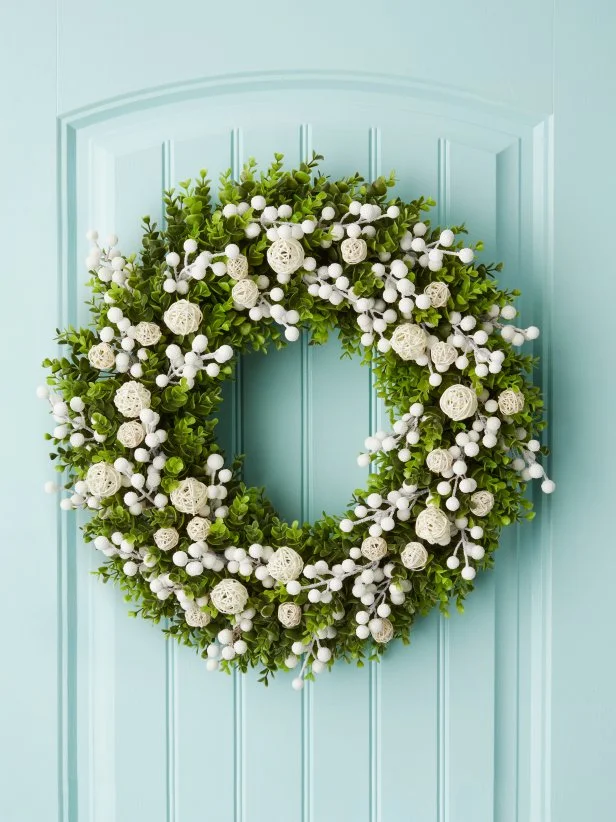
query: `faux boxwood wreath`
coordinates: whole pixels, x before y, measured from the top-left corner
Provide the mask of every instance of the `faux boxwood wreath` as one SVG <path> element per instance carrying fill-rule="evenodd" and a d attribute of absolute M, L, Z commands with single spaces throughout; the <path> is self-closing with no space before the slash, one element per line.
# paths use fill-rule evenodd
<path fill-rule="evenodd" d="M 69 494 L 60 503 L 63 509 L 86 508 L 93 511 L 83 533 L 106 558 L 99 576 L 119 583 L 143 617 L 164 622 L 166 632 L 203 653 L 209 670 L 260 667 L 262 682 L 277 670 L 297 668 L 294 688 L 340 659 L 378 658 L 392 637 L 408 638 L 413 619 L 437 606 L 445 613 L 453 599 L 460 610 L 478 569 L 491 567 L 501 528 L 533 514 L 524 489 L 531 477 L 541 479 L 545 493 L 555 490 L 538 461 L 543 406 L 539 388 L 527 381 L 534 360 L 517 352 L 520 345 L 539 336 L 537 327 L 517 328 L 512 300 L 519 292 L 500 290 L 492 277 L 499 265 L 474 264 L 475 251 L 458 241 L 465 228 L 435 229 L 421 216 L 435 203 L 423 199 L 407 202 L 388 196 L 394 176 L 367 183 L 358 175 L 334 181 L 318 172 L 319 155 L 292 171 L 284 171 L 281 156 L 261 175 L 251 160 L 236 183 L 229 172 L 220 177 L 219 205 L 213 206 L 206 174 L 165 194 L 165 228 L 159 228 L 146 217 L 140 255 L 122 257 L 114 236 L 101 248 L 96 232 L 89 232 L 93 325 L 58 334 L 68 356 L 44 361 L 52 373 L 39 395 L 49 400 L 54 421 L 53 454 Z M 375 469 L 343 518 L 325 515 L 312 525 L 283 522 L 260 489 L 244 485 L 238 456 L 226 467 L 214 434 L 223 381 L 232 378 L 238 355 L 298 341 L 302 327 L 318 345 L 336 328 L 346 354 L 362 353 L 391 419 L 391 429 L 369 436 L 357 462 Z"/>

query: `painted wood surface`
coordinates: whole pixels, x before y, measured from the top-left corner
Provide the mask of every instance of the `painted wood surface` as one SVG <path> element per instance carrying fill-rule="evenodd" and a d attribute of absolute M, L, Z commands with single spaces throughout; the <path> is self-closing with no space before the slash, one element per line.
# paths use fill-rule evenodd
<path fill-rule="evenodd" d="M 1 11 L 11 35 L 0 57 L 4 82 L 2 241 L 6 293 L 1 331 L 4 368 L 2 518 L 5 565 L 5 663 L 0 685 L 3 818 L 10 822 L 283 822 L 572 822 L 612 818 L 616 723 L 610 580 L 615 569 L 611 515 L 613 448 L 608 411 L 615 402 L 610 356 L 615 285 L 609 256 L 616 122 L 609 106 L 615 83 L 609 48 L 616 15 L 608 0 L 599 0 L 591 17 L 579 1 L 500 2 L 432 5 L 401 2 L 350 7 L 320 2 L 271 13 L 241 0 L 230 8 L 182 0 L 172 7 L 142 0 L 87 7 L 75 0 L 38 1 L 34 27 L 31 8 L 12 2 Z M 85 229 L 119 233 L 123 251 L 136 248 L 141 215 L 160 216 L 162 189 L 207 167 L 213 176 L 253 155 L 263 163 L 281 150 L 293 164 L 314 149 L 324 154 L 329 174 L 397 172 L 399 194 L 433 196 L 441 223 L 467 222 L 472 238 L 485 240 L 485 259 L 505 259 L 504 285 L 521 288 L 524 319 L 544 329 L 535 350 L 544 358 L 538 375 L 549 403 L 556 496 L 539 504 L 537 521 L 506 533 L 493 573 L 482 576 L 462 618 L 430 616 L 418 624 L 410 647 L 395 646 L 380 666 L 338 667 L 297 696 L 284 675 L 264 690 L 253 677 L 212 675 L 190 650 L 172 647 L 152 625 L 128 619 L 121 595 L 91 577 L 98 558 L 81 541 L 74 515 L 60 514 L 40 489 L 50 473 L 41 436 L 48 419 L 32 397 L 56 326 L 83 321 Z M 304 339 L 280 352 L 246 357 L 225 401 L 220 434 L 227 449 L 246 453 L 246 481 L 266 486 L 283 516 L 310 520 L 342 509 L 365 476 L 354 461 L 366 435 L 382 424 L 368 369 L 341 357 L 337 341 L 311 348 Z"/>

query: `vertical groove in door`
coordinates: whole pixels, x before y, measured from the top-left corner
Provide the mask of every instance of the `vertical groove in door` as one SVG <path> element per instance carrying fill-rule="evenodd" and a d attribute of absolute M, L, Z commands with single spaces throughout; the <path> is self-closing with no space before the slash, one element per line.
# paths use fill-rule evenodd
<path fill-rule="evenodd" d="M 231 130 L 230 141 L 230 165 L 232 172 L 232 176 L 234 180 L 239 180 L 241 170 L 243 161 L 243 136 L 240 128 L 236 128 Z"/>
<path fill-rule="evenodd" d="M 245 783 L 244 752 L 245 746 L 244 731 L 245 676 L 235 667 L 233 673 L 233 724 L 234 746 L 234 822 L 242 822 L 245 818 Z M 233 386 L 233 403 L 232 450 L 234 455 L 243 452 L 243 407 L 242 360 L 238 359 L 235 368 L 235 378 Z"/>
<path fill-rule="evenodd" d="M 58 741 L 58 817 L 63 822 L 76 822 L 78 810 L 77 737 L 77 712 L 76 625 L 77 615 L 76 592 L 76 561 L 77 521 L 61 511 L 57 516 L 57 675 L 58 694 L 57 713 Z M 71 127 L 59 125 L 57 171 L 58 185 L 58 289 L 59 297 L 57 309 L 60 328 L 76 323 L 76 269 L 75 262 L 76 246 L 75 225 L 76 179 L 76 134 Z"/>
<path fill-rule="evenodd" d="M 178 800 L 177 781 L 177 685 L 176 681 L 177 661 L 175 639 L 168 638 L 166 644 L 166 656 L 165 660 L 166 678 L 166 760 L 167 782 L 167 822 L 178 822 L 177 804 Z"/>
<path fill-rule="evenodd" d="M 88 632 L 88 740 L 89 747 L 88 756 L 88 778 L 89 792 L 88 813 L 90 822 L 96 822 L 98 799 L 96 788 L 98 783 L 96 761 L 95 757 L 98 743 L 95 721 L 94 707 L 97 703 L 95 685 L 98 673 L 94 662 L 95 637 L 94 633 L 95 615 L 94 598 L 91 586 L 88 592 L 88 614 L 87 618 Z M 115 779 L 106 794 L 115 793 Z M 113 819 L 115 819 L 115 794 L 113 798 Z"/>
<path fill-rule="evenodd" d="M 437 704 L 436 708 L 437 722 L 437 822 L 449 822 L 449 713 L 448 709 L 449 693 L 449 624 L 446 618 L 439 616 L 437 651 Z M 438 143 L 437 172 L 438 178 L 438 215 L 440 224 L 445 225 L 448 221 L 451 191 L 450 180 L 450 156 L 448 139 L 439 138 Z"/>
<path fill-rule="evenodd" d="M 233 673 L 233 707 L 234 763 L 234 822 L 243 822 L 245 814 L 244 724 L 245 676 L 235 667 Z M 242 359 L 238 357 L 235 367 L 233 388 L 232 417 L 232 450 L 234 455 L 242 453 L 244 436 L 243 431 L 243 402 Z M 243 159 L 243 135 L 240 128 L 234 128 L 230 135 L 230 163 L 233 180 L 239 180 Z"/>
<path fill-rule="evenodd" d="M 512 822 L 525 816 L 525 808 L 520 806 L 521 789 L 520 776 L 526 757 L 521 753 L 520 730 L 523 717 L 524 675 L 522 671 L 522 644 L 523 625 L 522 616 L 526 611 L 523 548 L 521 541 L 521 530 L 518 524 L 507 537 L 507 544 L 503 547 L 508 556 L 498 561 L 504 563 L 508 572 L 506 588 L 502 581 L 502 566 L 494 577 L 494 683 L 494 726 L 493 757 L 494 769 L 493 810 L 494 822 Z M 518 272 L 524 268 L 523 217 L 523 167 L 521 161 L 521 142 L 519 139 L 496 157 L 496 248 L 499 259 L 507 258 Z M 500 214 L 508 216 L 504 223 L 498 218 Z"/>
<path fill-rule="evenodd" d="M 438 199 L 437 208 L 439 220 L 442 225 L 446 224 L 449 218 L 449 210 L 451 194 L 450 165 L 450 145 L 447 139 L 440 138 L 438 141 L 438 156 L 437 163 L 438 185 Z"/>
<path fill-rule="evenodd" d="M 540 538 L 541 549 L 534 570 L 533 579 L 536 583 L 534 602 L 531 670 L 530 819 L 534 822 L 552 822 L 551 752 L 552 680 L 552 577 L 553 533 L 552 512 L 543 493 L 535 492 L 535 500 L 539 495 L 538 513 L 541 517 Z M 540 345 L 542 385 L 547 414 L 548 427 L 552 425 L 552 371 L 549 364 L 554 361 L 551 329 L 553 324 L 554 288 L 553 240 L 554 222 L 554 188 L 553 173 L 554 151 L 553 119 L 549 118 L 533 131 L 533 219 L 532 232 L 535 242 L 533 249 L 533 268 L 537 280 L 542 283 L 542 290 L 537 296 L 543 306 L 550 307 L 540 319 L 543 326 Z"/>
<path fill-rule="evenodd" d="M 521 631 L 520 618 L 522 606 L 521 595 L 521 572 L 520 564 L 521 548 L 520 531 L 519 526 L 516 530 L 515 546 L 516 570 L 516 651 L 516 677 L 515 681 L 516 693 L 515 745 L 515 773 L 514 790 L 515 814 L 514 818 L 516 822 L 520 822 L 520 774 L 522 753 L 520 743 L 520 731 L 521 709 L 520 703 L 522 690 L 521 671 Z M 499 682 L 495 679 L 494 687 L 495 693 L 495 704 L 499 691 Z M 495 784 L 494 798 L 496 799 L 497 784 Z"/>
<path fill-rule="evenodd" d="M 308 333 L 304 331 L 301 338 L 301 428 L 302 432 L 301 457 L 301 511 L 302 521 L 307 521 L 311 516 L 312 493 L 312 435 L 311 412 L 311 352 Z M 301 698 L 302 754 L 301 776 L 302 790 L 302 822 L 312 822 L 313 756 L 313 691 L 311 682 L 306 682 Z"/>
<path fill-rule="evenodd" d="M 166 744 L 166 812 L 167 822 L 178 822 L 177 804 L 178 800 L 177 747 L 178 743 L 177 734 L 177 684 L 176 680 L 177 666 L 177 660 L 175 640 L 169 638 L 166 643 L 165 664 L 165 702 Z M 165 140 L 162 145 L 162 187 L 164 192 L 174 185 L 174 143 L 170 140 Z M 164 206 L 161 216 L 161 225 L 166 228 Z"/>
<path fill-rule="evenodd" d="M 301 351 L 301 427 L 302 434 L 301 449 L 301 522 L 305 522 L 311 517 L 312 493 L 312 430 L 311 405 L 311 350 L 309 346 L 309 333 L 304 330 L 300 339 Z M 313 691 L 311 682 L 306 682 L 301 695 L 301 822 L 311 822 L 313 807 L 312 795 L 313 787 Z M 299 130 L 299 146 L 300 162 L 308 161 L 312 153 L 312 125 L 302 123 Z"/>
<path fill-rule="evenodd" d="M 449 695 L 449 621 L 440 615 L 437 639 L 437 765 L 437 822 L 449 822 L 449 725 L 448 707 Z"/>
<path fill-rule="evenodd" d="M 369 671 L 369 765 L 370 769 L 369 800 L 369 822 L 379 822 L 381 815 L 381 786 L 380 782 L 381 740 L 381 662 L 371 661 Z M 379 128 L 369 128 L 369 177 L 372 182 L 381 174 L 381 132 Z M 381 409 L 374 386 L 374 376 L 371 366 L 369 372 L 369 436 L 381 427 Z"/>
<path fill-rule="evenodd" d="M 521 716 L 520 703 L 522 690 L 521 673 L 521 628 L 520 617 L 522 609 L 521 586 L 521 568 L 520 564 L 521 550 L 520 527 L 515 529 L 515 541 L 514 545 L 516 574 L 515 575 L 516 594 L 515 647 L 515 686 L 516 690 L 515 709 L 515 761 L 514 792 L 513 801 L 515 806 L 514 813 L 514 819 L 519 822 L 520 806 L 520 761 L 521 757 L 520 742 L 520 724 Z M 522 182 L 523 178 L 522 165 L 520 161 L 521 145 L 518 139 L 517 148 L 518 170 L 517 182 L 518 196 L 517 221 L 517 265 L 519 270 L 522 252 Z M 495 709 L 499 696 L 499 683 L 496 677 L 497 666 L 495 665 L 495 680 L 494 684 L 495 702 Z M 496 792 L 498 788 L 495 771 L 494 799 L 496 803 Z M 500 210 L 500 192 L 497 191 L 497 200 Z M 497 173 L 497 187 L 500 183 L 501 175 Z M 498 658 L 495 648 L 495 663 Z M 498 641 L 496 630 L 494 638 Z M 497 730 L 495 721 L 495 735 Z M 497 615 L 499 609 L 495 608 Z"/>
<path fill-rule="evenodd" d="M 381 666 L 384 662 L 371 661 L 369 671 L 369 772 L 370 776 L 369 793 L 369 822 L 380 822 L 381 816 Z M 374 388 L 372 368 L 370 368 L 369 399 L 369 434 L 372 435 L 377 430 L 382 428 L 382 409 Z"/>
<path fill-rule="evenodd" d="M 312 152 L 312 128 L 311 124 L 302 124 L 300 127 L 300 132 L 299 136 L 300 142 L 299 150 L 300 158 L 300 162 L 306 162 L 310 159 Z"/>

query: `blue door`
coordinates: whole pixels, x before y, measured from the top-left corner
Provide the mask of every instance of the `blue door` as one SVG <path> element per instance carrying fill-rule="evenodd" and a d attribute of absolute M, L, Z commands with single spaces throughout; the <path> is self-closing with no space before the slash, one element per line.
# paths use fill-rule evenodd
<path fill-rule="evenodd" d="M 19 822 L 572 822 L 613 818 L 616 720 L 610 584 L 616 569 L 612 520 L 612 317 L 616 294 L 611 258 L 615 137 L 612 4 L 550 1 L 354 4 L 205 4 L 193 0 L 92 4 L 38 1 L 33 6 L 10 1 L 4 8 L 2 174 L 3 322 L 2 478 L 4 669 L 0 683 L 2 820 Z M 123 250 L 136 250 L 141 216 L 161 217 L 161 190 L 207 167 L 212 177 L 252 156 L 265 164 L 276 150 L 295 164 L 315 150 L 325 156 L 324 170 L 336 176 L 358 171 L 368 178 L 395 169 L 401 196 L 433 196 L 441 224 L 466 222 L 473 238 L 485 241 L 484 260 L 504 259 L 503 285 L 522 288 L 524 320 L 542 327 L 540 379 L 550 408 L 552 471 L 559 487 L 532 525 L 506 533 L 493 573 L 482 575 L 462 617 L 430 615 L 416 626 L 411 647 L 392 647 L 381 665 L 341 666 L 297 695 L 282 675 L 265 690 L 254 677 L 211 675 L 191 650 L 170 645 L 151 624 L 127 618 L 122 594 L 92 577 L 98 558 L 81 541 L 76 515 L 63 513 L 40 490 L 51 474 L 41 437 L 48 420 L 33 396 L 55 327 L 85 322 L 86 229 L 119 234 Z M 272 355 L 247 357 L 225 405 L 227 447 L 246 454 L 247 482 L 265 486 L 285 517 L 311 520 L 341 510 L 365 476 L 354 460 L 367 434 L 382 426 L 369 370 L 341 357 L 336 339 L 319 348 L 300 343 Z"/>

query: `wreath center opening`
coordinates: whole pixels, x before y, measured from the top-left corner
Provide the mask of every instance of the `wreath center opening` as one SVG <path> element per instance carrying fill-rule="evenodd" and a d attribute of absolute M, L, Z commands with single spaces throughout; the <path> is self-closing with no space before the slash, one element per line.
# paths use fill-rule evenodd
<path fill-rule="evenodd" d="M 264 487 L 266 496 L 282 519 L 312 525 L 324 512 L 332 514 L 347 505 L 354 489 L 364 485 L 368 468 L 358 466 L 356 458 L 364 438 L 374 426 L 374 408 L 371 400 L 372 376 L 370 368 L 362 366 L 360 356 L 345 357 L 340 339 L 334 330 L 323 344 L 310 344 L 310 332 L 304 329 L 298 342 L 278 350 L 271 345 L 265 355 L 255 352 L 245 354 L 240 358 L 234 378 L 224 385 L 222 403 L 217 412 L 216 438 L 229 463 L 234 456 L 242 455 L 242 477 L 247 486 Z"/>

